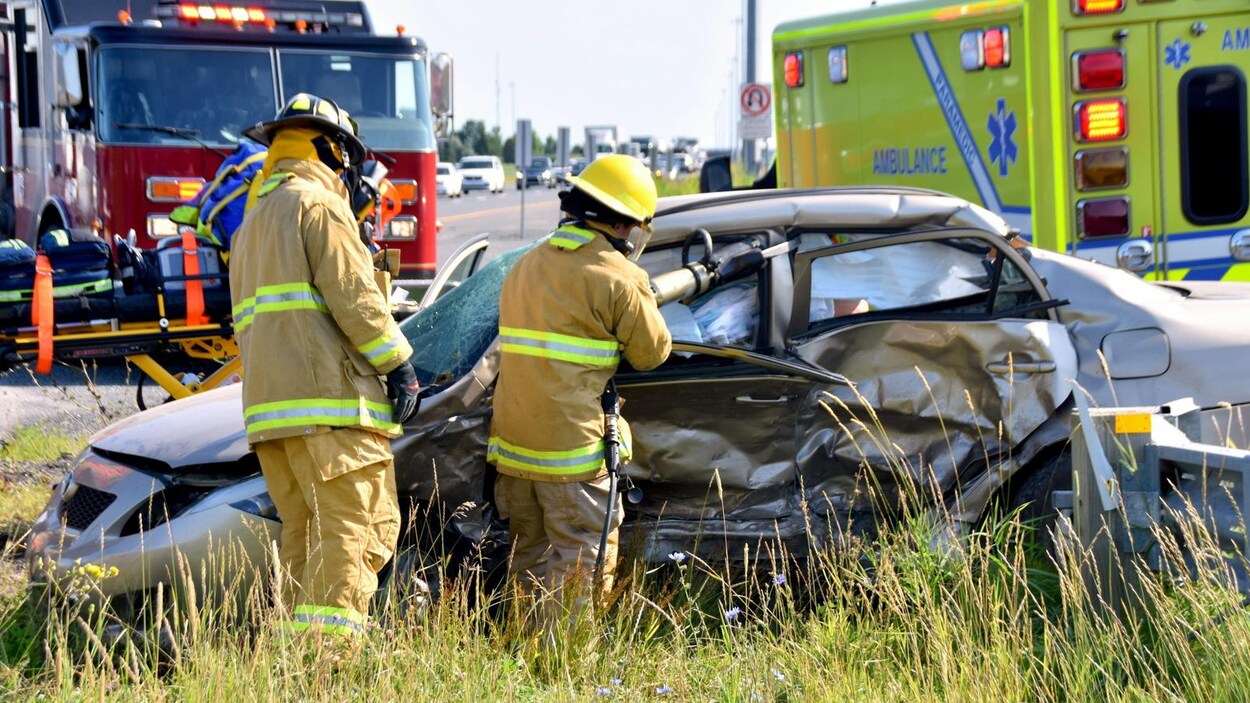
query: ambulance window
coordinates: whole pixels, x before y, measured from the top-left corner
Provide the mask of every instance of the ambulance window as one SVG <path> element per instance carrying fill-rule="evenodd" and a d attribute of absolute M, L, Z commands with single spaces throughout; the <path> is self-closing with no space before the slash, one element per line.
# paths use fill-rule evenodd
<path fill-rule="evenodd" d="M 1234 222 L 1245 216 L 1250 200 L 1247 171 L 1246 114 L 1246 88 L 1244 74 L 1233 66 L 1195 68 L 1182 78 L 1179 85 L 1182 205 L 1186 218 L 1194 224 L 1207 225 Z"/>

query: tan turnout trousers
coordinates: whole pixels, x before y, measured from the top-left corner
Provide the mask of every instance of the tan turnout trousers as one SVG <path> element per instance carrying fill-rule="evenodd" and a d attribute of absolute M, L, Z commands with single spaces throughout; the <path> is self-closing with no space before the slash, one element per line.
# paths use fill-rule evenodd
<path fill-rule="evenodd" d="M 400 523 L 393 460 L 388 438 L 373 432 L 352 427 L 257 443 L 255 447 L 268 488 L 283 523 L 279 553 L 282 570 L 281 604 L 288 614 L 295 608 L 296 622 L 311 618 L 310 623 L 355 629 L 369 612 L 369 603 L 378 586 L 377 574 L 392 556 L 396 545 Z M 315 604 L 321 609 L 301 618 L 301 604 Z M 343 616 L 323 622 L 315 619 L 320 612 Z"/>

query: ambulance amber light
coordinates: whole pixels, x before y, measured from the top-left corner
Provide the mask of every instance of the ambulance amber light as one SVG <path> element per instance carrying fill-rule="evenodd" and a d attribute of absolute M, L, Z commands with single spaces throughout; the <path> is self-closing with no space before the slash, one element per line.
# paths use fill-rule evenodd
<path fill-rule="evenodd" d="M 1129 216 L 1129 205 L 1127 197 L 1116 197 L 1112 198 L 1090 199 L 1078 201 L 1077 207 L 1078 231 L 1083 238 L 1114 237 L 1126 236 L 1130 233 Z"/>
<path fill-rule="evenodd" d="M 157 202 L 184 202 L 193 198 L 199 191 L 205 182 L 203 178 L 149 177 L 146 182 L 147 196 L 150 201 Z"/>
<path fill-rule="evenodd" d="M 1075 157 L 1076 188 L 1081 191 L 1087 191 L 1127 187 L 1129 175 L 1128 166 L 1128 149 L 1122 148 L 1114 148 L 1079 151 Z"/>
<path fill-rule="evenodd" d="M 1074 55 L 1075 68 L 1074 72 L 1075 82 L 1074 89 L 1079 92 L 1106 90 L 1117 90 L 1125 87 L 1125 53 L 1119 49 L 1081 52 Z"/>
<path fill-rule="evenodd" d="M 1077 131 L 1077 140 L 1083 142 L 1117 140 L 1125 137 L 1127 128 L 1127 105 L 1125 99 L 1113 99 L 1081 102 L 1076 105 Z"/>
<path fill-rule="evenodd" d="M 786 86 L 792 88 L 802 87 L 804 85 L 803 64 L 803 57 L 801 52 L 787 54 L 784 60 L 784 78 Z"/>
<path fill-rule="evenodd" d="M 1123 10 L 1125 5 L 1125 0 L 1075 0 L 1074 7 L 1076 15 L 1083 15 L 1102 14 L 1119 12 Z"/>
<path fill-rule="evenodd" d="M 984 61 L 986 66 L 992 68 L 998 68 L 1010 66 L 1009 29 L 1004 27 L 990 29 L 985 31 L 983 40 L 984 44 Z"/>

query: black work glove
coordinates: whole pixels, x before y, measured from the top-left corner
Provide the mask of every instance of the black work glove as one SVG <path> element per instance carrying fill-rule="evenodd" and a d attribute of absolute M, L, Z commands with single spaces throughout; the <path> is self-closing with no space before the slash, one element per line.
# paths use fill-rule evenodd
<path fill-rule="evenodd" d="M 392 402 L 394 410 L 393 421 L 401 424 L 415 414 L 419 405 L 418 395 L 420 388 L 414 368 L 408 360 L 386 375 L 386 381 L 388 397 Z"/>

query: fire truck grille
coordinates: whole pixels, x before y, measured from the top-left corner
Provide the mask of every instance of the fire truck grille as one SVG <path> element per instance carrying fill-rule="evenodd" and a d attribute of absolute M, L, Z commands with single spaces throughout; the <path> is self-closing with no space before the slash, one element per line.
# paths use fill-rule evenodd
<path fill-rule="evenodd" d="M 80 531 L 85 529 L 105 510 L 115 501 L 116 495 L 83 485 L 79 485 L 77 490 L 65 504 L 62 509 L 62 516 L 65 526 Z"/>

